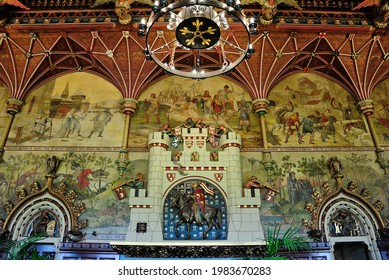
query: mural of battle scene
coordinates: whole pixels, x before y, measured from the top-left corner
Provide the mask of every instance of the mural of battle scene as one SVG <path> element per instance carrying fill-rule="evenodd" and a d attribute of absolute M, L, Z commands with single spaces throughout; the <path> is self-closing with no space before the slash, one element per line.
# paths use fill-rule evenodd
<path fill-rule="evenodd" d="M 259 130 L 259 121 L 257 116 L 252 112 L 252 101 L 250 96 L 240 87 L 223 78 L 219 77 L 211 78 L 199 81 L 173 76 L 161 81 L 150 87 L 140 95 L 138 105 L 138 109 L 132 120 L 129 145 L 133 147 L 145 146 L 148 134 L 157 130 L 164 124 L 169 124 L 171 128 L 181 125 L 186 122 L 187 118 L 191 118 L 194 122 L 199 121 L 207 125 L 219 126 L 223 125 L 230 131 L 240 132 L 245 146 L 254 147 L 258 147 L 261 142 Z"/>
<path fill-rule="evenodd" d="M 325 78 L 312 74 L 305 74 L 296 74 L 285 79 L 275 86 L 269 94 L 268 98 L 270 102 L 268 118 L 268 125 L 267 134 L 270 145 L 275 146 L 368 146 L 373 145 L 371 137 L 361 116 L 357 110 L 356 102 L 352 95 L 335 83 Z"/>
<path fill-rule="evenodd" d="M 35 182 L 44 187 L 46 180 L 46 161 L 54 153 L 61 160 L 54 183 L 55 187 L 63 183 L 76 192 L 79 200 L 85 203 L 86 210 L 80 218 L 89 221 L 85 231 L 88 239 L 124 240 L 129 223 L 128 199 L 122 199 L 131 187 L 140 186 L 130 183 L 143 173 L 141 187 L 147 188 L 148 154 L 142 148 L 146 147 L 148 134 L 159 130 L 164 122 L 173 127 L 183 124 L 188 116 L 184 112 L 191 112 L 190 116 L 195 120 L 200 119 L 205 123 L 218 125 L 223 124 L 229 129 L 241 134 L 243 139 L 242 160 L 243 184 L 255 175 L 260 182 L 279 191 L 270 202 L 263 200 L 260 212 L 264 227 L 280 222 L 285 224 L 310 218 L 304 208 L 305 202 L 314 199 L 312 195 L 327 181 L 334 187 L 334 181 L 328 167 L 329 158 L 337 156 L 342 164 L 344 187 L 353 182 L 368 193 L 371 201 L 380 200 L 385 208 L 380 212 L 383 217 L 389 216 L 389 181 L 376 162 L 376 155 L 372 152 L 361 152 L 362 146 L 372 145 L 370 137 L 366 137 L 365 124 L 358 113 L 350 94 L 335 84 L 323 78 L 309 74 L 297 74 L 283 81 L 273 89 L 269 96 L 270 108 L 267 118 L 269 143 L 274 147 L 318 147 L 319 151 L 311 150 L 307 154 L 297 149 L 292 153 L 283 151 L 271 152 L 277 166 L 270 177 L 262 165 L 262 153 L 252 153 L 251 148 L 259 148 L 261 143 L 258 117 L 252 113 L 250 97 L 239 87 L 220 77 L 199 81 L 170 77 L 147 89 L 139 98 L 138 111 L 131 120 L 130 143 L 129 164 L 120 178 L 116 162 L 118 158 L 117 148 L 121 146 L 124 118 L 120 108 L 122 97 L 118 91 L 100 78 L 84 73 L 76 73 L 53 80 L 30 94 L 26 101 L 21 113 L 17 114 L 5 148 L 4 161 L 0 163 L 0 210 L 4 208 L 9 201 L 15 204 L 23 190 L 30 192 Z M 383 122 L 387 97 L 386 84 L 382 83 L 376 90 L 380 92 L 375 99 L 377 111 L 375 115 L 377 130 L 384 144 L 387 129 Z M 7 115 L 5 111 L 9 91 L 0 86 L 0 119 L 0 133 L 4 131 Z M 298 113 L 301 124 L 298 131 L 296 127 L 277 120 L 277 110 L 286 109 L 284 120 Z M 125 186 L 121 198 L 114 190 L 115 183 L 121 180 Z M 342 213 L 334 217 L 334 234 L 339 234 L 335 222 L 350 217 Z M 339 152 L 338 147 L 356 147 L 357 151 Z M 229 97 L 220 101 L 222 94 L 222 88 L 226 90 Z M 308 118 L 311 129 L 304 128 L 304 118 Z M 0 211 L 0 219 L 6 219 L 6 211 Z M 327 148 L 324 153 L 319 150 L 323 145 Z M 53 235 L 57 234 L 54 226 Z"/>
<path fill-rule="evenodd" d="M 385 146 L 389 146 L 389 81 L 387 80 L 378 85 L 373 91 L 372 95 L 372 99 L 374 103 L 375 110 L 374 111 L 373 117 L 375 121 L 374 122 L 378 137 L 381 141 L 381 145 Z"/>
<path fill-rule="evenodd" d="M 13 127 L 6 145 L 13 146 L 102 146 L 120 146 L 122 129 L 124 124 L 124 119 L 121 109 L 122 96 L 116 88 L 103 79 L 87 73 L 73 73 L 53 80 L 33 91 L 28 97 L 25 105 L 15 119 Z"/>

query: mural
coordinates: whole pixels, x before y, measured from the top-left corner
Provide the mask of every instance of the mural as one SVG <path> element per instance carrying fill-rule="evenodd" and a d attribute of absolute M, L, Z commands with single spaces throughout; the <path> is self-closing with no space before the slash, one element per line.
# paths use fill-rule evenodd
<path fill-rule="evenodd" d="M 374 107 L 375 107 L 373 117 L 375 121 L 374 122 L 378 138 L 381 140 L 381 145 L 389 146 L 389 81 L 387 80 L 377 86 L 373 91 L 372 96 Z"/>
<path fill-rule="evenodd" d="M 8 90 L 4 84 L 0 81 L 0 135 L 4 135 L 5 127 L 5 126 L 7 123 L 8 115 L 6 112 L 6 107 L 7 107 L 6 103 L 9 97 L 9 93 Z"/>
<path fill-rule="evenodd" d="M 65 183 L 85 205 L 86 210 L 80 218 L 89 222 L 85 231 L 88 239 L 124 240 L 129 223 L 128 199 L 119 199 L 113 188 L 118 180 L 127 181 L 136 178 L 139 173 L 144 174 L 147 189 L 148 155 L 145 151 L 129 153 L 130 163 L 120 179 L 116 163 L 118 156 L 110 147 L 121 147 L 124 116 L 120 109 L 121 96 L 117 89 L 98 77 L 83 73 L 75 73 L 54 80 L 32 92 L 27 99 L 21 113 L 16 115 L 6 148 L 13 148 L 12 153 L 6 151 L 0 166 L 0 210 L 10 201 L 17 204 L 18 196 L 25 190 L 30 191 L 35 182 L 43 186 L 46 181 L 46 162 L 57 146 L 61 151 L 56 156 L 62 160 L 54 181 L 55 186 Z M 310 218 L 304 207 L 305 203 L 315 199 L 311 196 L 326 182 L 335 184 L 328 168 L 328 162 L 335 152 L 343 166 L 343 184 L 354 183 L 371 194 L 371 201 L 380 200 L 384 207 L 380 213 L 383 218 L 389 216 L 389 179 L 375 161 L 375 152 L 361 152 L 363 146 L 372 146 L 371 138 L 350 94 L 334 83 L 313 74 L 298 74 L 286 79 L 276 86 L 269 95 L 270 104 L 267 133 L 271 147 L 305 147 L 328 146 L 332 151 L 309 150 L 309 154 L 296 149 L 292 154 L 281 149 L 271 154 L 277 165 L 274 174 L 268 176 L 261 163 L 263 154 L 241 150 L 243 182 L 255 175 L 260 182 L 279 191 L 270 202 L 263 199 L 260 212 L 264 228 L 281 221 L 285 224 Z M 220 77 L 197 81 L 176 77 L 169 77 L 146 90 L 140 97 L 136 114 L 131 119 L 130 148 L 145 148 L 149 133 L 157 131 L 166 123 L 173 128 L 186 122 L 188 117 L 212 126 L 225 125 L 227 129 L 241 134 L 244 148 L 261 148 L 259 121 L 251 110 L 252 102 L 248 94 L 239 87 Z M 373 116 L 378 133 L 383 145 L 387 144 L 388 82 L 379 84 L 373 94 L 376 112 Z M 0 88 L 0 134 L 4 126 L 7 115 L 5 111 L 8 94 L 4 87 Z M 54 237 L 57 233 L 56 223 L 52 221 L 51 214 L 47 213 L 30 231 L 40 231 L 39 227 L 48 227 L 45 220 L 50 223 Z M 184 235 L 176 236 L 164 218 L 165 239 L 185 239 Z M 172 192 L 165 203 L 164 213 L 170 218 L 174 210 L 171 206 Z M 224 209 L 224 220 L 221 239 L 226 239 L 226 220 L 228 209 Z M 220 195 L 214 202 L 225 208 L 224 198 Z M 357 147 L 355 151 L 339 151 L 340 147 Z M 0 211 L 0 219 L 6 219 L 6 211 Z M 199 236 L 202 230 L 199 226 L 193 233 Z M 131 184 L 123 184 L 125 192 Z M 179 230 L 184 234 L 185 229 L 182 225 Z M 214 236 L 215 231 L 210 231 L 210 237 Z M 71 147 L 77 147 L 77 151 L 71 151 Z M 219 148 L 213 148 L 216 155 Z M 19 146 L 25 150 L 18 151 Z M 261 190 L 265 196 L 266 190 Z"/>
<path fill-rule="evenodd" d="M 272 89 L 268 97 L 270 104 L 268 118 L 268 128 L 267 132 L 269 144 L 273 146 L 329 146 L 362 146 L 373 145 L 370 134 L 366 128 L 367 127 L 357 110 L 356 103 L 351 94 L 346 91 L 338 85 L 322 77 L 312 74 L 303 73 L 294 75 L 285 79 Z"/>
<path fill-rule="evenodd" d="M 56 79 L 47 83 L 34 91 L 29 95 L 21 112 L 16 117 L 7 144 L 11 146 L 121 146 L 121 134 L 124 124 L 124 117 L 121 111 L 122 96 L 118 90 L 102 78 L 86 73 L 73 73 Z"/>
<path fill-rule="evenodd" d="M 173 128 L 186 122 L 186 120 L 189 116 L 194 121 L 200 120 L 207 125 L 212 125 L 216 126 L 223 125 L 230 131 L 234 131 L 239 132 L 242 136 L 244 146 L 253 147 L 257 147 L 260 145 L 259 120 L 251 110 L 252 104 L 251 98 L 243 89 L 223 78 L 219 77 L 199 81 L 173 76 L 157 83 L 146 90 L 139 98 L 138 108 L 137 112 L 132 119 L 130 140 L 129 145 L 132 147 L 146 146 L 147 137 L 151 132 L 158 131 L 162 124 L 168 124 Z"/>
<path fill-rule="evenodd" d="M 128 200 L 118 200 L 117 196 L 112 188 L 113 183 L 118 179 L 118 172 L 115 163 L 117 157 L 116 153 L 65 153 L 57 156 L 60 160 L 60 164 L 54 182 L 55 188 L 64 182 L 70 190 L 74 191 L 77 195 L 78 199 L 85 204 L 86 210 L 79 219 L 88 220 L 86 232 L 88 233 L 87 238 L 96 239 L 116 239 L 120 240 L 124 239 L 129 222 L 128 204 Z M 9 200 L 15 206 L 18 200 L 18 196 L 23 191 L 29 193 L 36 183 L 43 187 L 46 182 L 46 164 L 49 154 L 36 152 L 27 153 L 17 152 L 6 156 L 0 164 L 0 209 L 3 209 Z M 136 178 L 136 174 L 140 173 L 147 174 L 147 162 L 143 157 L 133 159 L 124 173 L 124 178 Z M 6 219 L 6 211 L 0 211 L 0 219 Z M 96 231 L 97 237 L 91 234 Z"/>
<path fill-rule="evenodd" d="M 247 181 L 254 174 L 261 183 L 275 188 L 280 191 L 271 202 L 266 202 L 263 198 L 260 211 L 263 226 L 272 225 L 282 221 L 285 225 L 293 221 L 299 221 L 310 217 L 304 209 L 306 201 L 314 201 L 313 195 L 316 190 L 320 190 L 321 186 L 327 182 L 332 186 L 335 186 L 335 182 L 331 175 L 329 168 L 329 162 L 333 154 L 329 152 L 324 154 L 311 152 L 308 155 L 303 153 L 296 153 L 292 156 L 284 153 L 273 153 L 273 158 L 277 161 L 277 166 L 273 175 L 268 176 L 260 163 L 262 158 L 243 153 L 242 168 L 244 171 L 243 178 Z M 335 152 L 341 163 L 344 177 L 342 181 L 345 188 L 351 182 L 363 189 L 371 195 L 370 200 L 373 203 L 379 200 L 383 203 L 384 207 L 380 214 L 384 218 L 389 215 L 389 177 L 384 175 L 381 168 L 375 163 L 375 155 L 371 153 L 345 153 Z M 262 190 L 264 195 L 266 190 Z"/>

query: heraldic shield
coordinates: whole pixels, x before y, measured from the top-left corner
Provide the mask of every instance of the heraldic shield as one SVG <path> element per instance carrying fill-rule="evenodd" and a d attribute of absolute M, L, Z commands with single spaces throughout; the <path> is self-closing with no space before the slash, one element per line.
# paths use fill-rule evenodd
<path fill-rule="evenodd" d="M 176 185 L 167 195 L 164 204 L 164 213 L 163 236 L 165 240 L 204 240 L 202 239 L 216 240 L 220 239 L 223 240 L 227 239 L 227 212 L 226 203 L 222 194 L 215 186 L 202 180 L 192 179 Z"/>

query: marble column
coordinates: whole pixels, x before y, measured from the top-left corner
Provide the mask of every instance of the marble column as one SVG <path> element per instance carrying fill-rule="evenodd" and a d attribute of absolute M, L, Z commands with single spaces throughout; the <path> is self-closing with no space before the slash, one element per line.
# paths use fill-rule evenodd
<path fill-rule="evenodd" d="M 137 100 L 129 98 L 123 100 L 122 105 L 122 111 L 125 116 L 125 123 L 123 132 L 122 145 L 121 149 L 119 153 L 119 157 L 116 161 L 117 166 L 119 171 L 119 175 L 121 179 L 122 179 L 125 170 L 130 162 L 128 158 L 128 142 L 130 130 L 131 122 L 131 116 L 135 114 L 137 107 Z"/>
<path fill-rule="evenodd" d="M 268 112 L 268 107 L 270 102 L 266 99 L 258 99 L 253 102 L 253 109 L 255 113 L 259 116 L 260 125 L 262 140 L 262 145 L 263 149 L 262 154 L 263 158 L 262 162 L 265 168 L 265 169 L 270 176 L 273 171 L 274 171 L 275 166 L 275 162 L 272 158 L 272 157 L 268 144 L 268 142 L 266 130 L 266 115 Z"/>

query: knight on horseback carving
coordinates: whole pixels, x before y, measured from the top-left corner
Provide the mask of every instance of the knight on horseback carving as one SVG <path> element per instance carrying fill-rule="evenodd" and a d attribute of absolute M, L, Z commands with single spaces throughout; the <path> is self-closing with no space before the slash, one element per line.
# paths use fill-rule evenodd
<path fill-rule="evenodd" d="M 206 204 L 205 199 L 205 193 L 209 194 L 213 196 L 216 195 L 214 191 L 208 188 L 204 182 L 195 182 L 191 183 L 191 185 L 193 192 L 193 194 L 189 196 L 189 197 L 193 198 L 192 209 L 191 207 L 192 211 L 191 217 L 193 218 L 197 225 L 201 225 L 203 224 L 203 220 L 205 209 Z"/>

